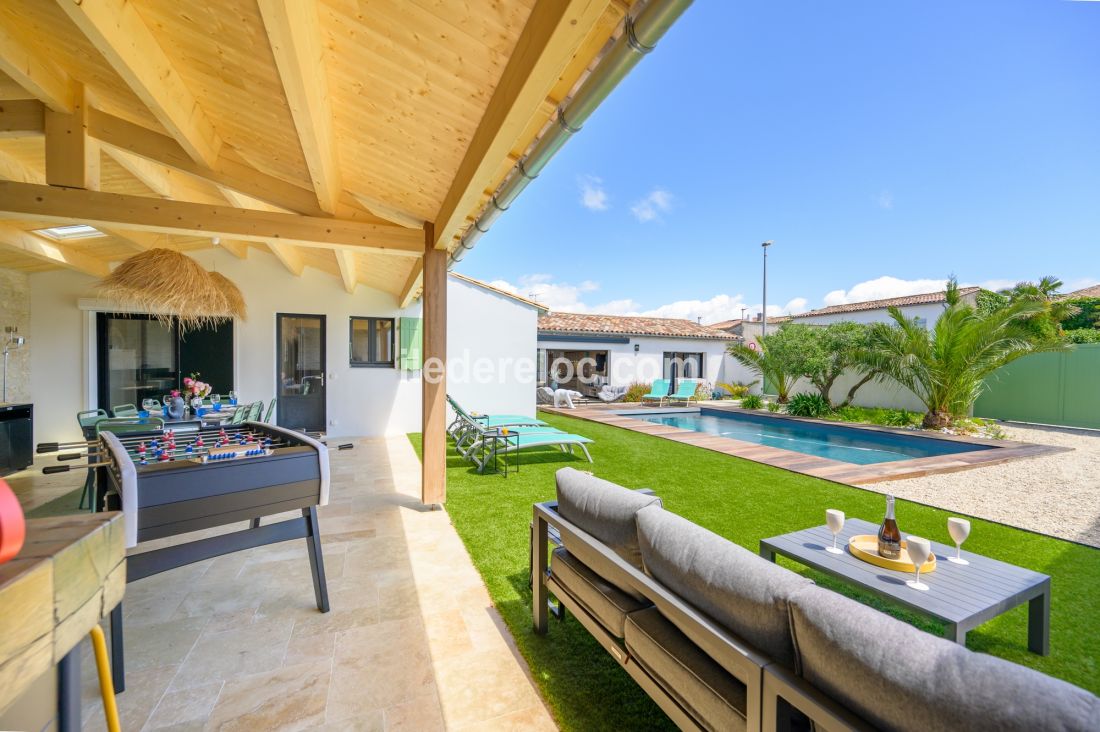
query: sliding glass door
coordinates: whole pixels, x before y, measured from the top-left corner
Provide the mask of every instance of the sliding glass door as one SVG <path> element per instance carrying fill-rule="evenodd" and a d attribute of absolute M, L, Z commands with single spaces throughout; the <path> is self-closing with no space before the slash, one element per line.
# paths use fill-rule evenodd
<path fill-rule="evenodd" d="M 159 400 L 173 389 L 179 388 L 183 377 L 196 372 L 200 379 L 212 385 L 215 392 L 225 395 L 233 388 L 233 323 L 226 322 L 181 333 L 173 323 L 166 324 L 150 315 L 97 313 L 98 406 L 109 411 L 116 405 L 132 404 L 140 408 L 143 399 L 150 398 Z"/>

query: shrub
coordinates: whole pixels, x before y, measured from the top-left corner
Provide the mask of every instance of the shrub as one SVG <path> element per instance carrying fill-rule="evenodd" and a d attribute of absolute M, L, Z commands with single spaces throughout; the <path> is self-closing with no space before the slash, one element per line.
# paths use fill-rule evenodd
<path fill-rule="evenodd" d="M 642 401 L 642 396 L 649 393 L 652 387 L 652 383 L 635 382 L 629 386 L 623 400 L 625 402 L 633 402 L 637 403 Z"/>
<path fill-rule="evenodd" d="M 713 395 L 713 389 L 706 381 L 701 381 L 697 384 L 695 398 L 698 401 L 703 401 L 711 399 Z"/>
<path fill-rule="evenodd" d="M 781 410 L 782 406 L 779 402 L 767 402 L 767 410 L 772 413 L 777 413 Z"/>
<path fill-rule="evenodd" d="M 886 409 L 881 421 L 881 424 L 888 426 L 903 427 L 920 424 L 921 416 L 903 409 Z"/>
<path fill-rule="evenodd" d="M 1100 343 L 1100 329 L 1086 328 L 1066 330 L 1065 335 L 1069 342 L 1079 344 Z"/>
<path fill-rule="evenodd" d="M 720 389 L 727 393 L 730 398 L 737 399 L 741 399 L 747 394 L 752 384 L 732 383 L 719 382 L 716 386 Z M 758 383 L 753 381 L 753 384 Z"/>
<path fill-rule="evenodd" d="M 752 394 L 747 394 L 742 397 L 740 406 L 745 409 L 760 409 L 763 405 L 763 399 L 760 395 Z"/>
<path fill-rule="evenodd" d="M 787 413 L 795 416 L 808 417 L 819 417 L 829 413 L 831 411 L 829 403 L 820 393 L 800 393 L 791 397 L 787 406 Z"/>

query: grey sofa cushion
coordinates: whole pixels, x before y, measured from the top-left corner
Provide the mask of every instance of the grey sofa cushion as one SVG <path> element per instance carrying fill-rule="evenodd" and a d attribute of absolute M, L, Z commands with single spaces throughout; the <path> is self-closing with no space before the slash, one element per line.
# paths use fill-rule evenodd
<path fill-rule="evenodd" d="M 556 581 L 606 629 L 616 637 L 622 639 L 624 634 L 624 624 L 627 614 L 647 607 L 649 603 L 636 599 L 616 588 L 594 572 L 563 548 L 554 551 L 551 557 L 550 574 Z"/>
<path fill-rule="evenodd" d="M 677 515 L 656 507 L 639 510 L 637 517 L 640 545 L 647 572 L 690 604 L 702 611 L 733 633 L 776 660 L 791 666 L 794 656 L 789 627 L 787 603 L 789 597 L 812 582 L 769 561 Z"/>
<path fill-rule="evenodd" d="M 642 569 L 635 515 L 643 507 L 662 504 L 658 497 L 639 493 L 572 468 L 563 468 L 556 472 L 558 511 L 561 516 L 594 537 L 636 568 Z M 575 546 L 567 536 L 562 536 L 566 548 L 596 572 L 630 595 L 640 597 L 615 567 L 582 546 Z"/>
<path fill-rule="evenodd" d="M 706 730 L 742 730 L 746 728 L 746 687 L 705 654 L 669 622 L 654 608 L 631 613 L 627 618 L 625 628 L 625 644 L 631 656 L 630 662 L 636 663 Z"/>
<path fill-rule="evenodd" d="M 799 672 L 807 681 L 876 727 L 889 730 L 996 730 L 1003 732 L 1049 730 L 1062 732 L 1096 730 L 1100 725 L 1100 699 L 1083 689 L 1007 661 L 971 651 L 955 643 L 931 635 L 879 611 L 822 588 L 808 586 L 791 599 L 791 618 Z"/>

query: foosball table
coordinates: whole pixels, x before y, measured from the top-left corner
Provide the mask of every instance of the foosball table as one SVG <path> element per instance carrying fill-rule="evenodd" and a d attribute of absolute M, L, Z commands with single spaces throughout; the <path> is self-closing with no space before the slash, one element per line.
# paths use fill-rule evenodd
<path fill-rule="evenodd" d="M 88 467 L 96 469 L 96 509 L 121 510 L 124 514 L 126 547 L 131 550 L 148 541 L 248 521 L 247 528 L 150 550 L 127 553 L 127 583 L 184 565 L 259 546 L 296 539 L 306 539 L 316 603 L 321 613 L 330 610 L 316 507 L 327 504 L 329 496 L 329 466 L 327 446 L 309 435 L 266 424 L 248 422 L 223 428 L 210 427 L 178 434 L 169 429 L 119 433 L 105 431 L 87 445 Z M 113 671 L 117 690 L 123 689 L 121 607 L 111 614 Z M 261 518 L 296 510 L 300 516 L 262 525 Z M 60 466 L 43 472 L 71 469 Z"/>

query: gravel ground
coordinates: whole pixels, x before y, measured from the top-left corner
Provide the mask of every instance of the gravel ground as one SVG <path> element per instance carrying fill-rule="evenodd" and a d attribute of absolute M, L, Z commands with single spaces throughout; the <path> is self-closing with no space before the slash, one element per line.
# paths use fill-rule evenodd
<path fill-rule="evenodd" d="M 1004 424 L 1007 439 L 1072 448 L 1072 452 L 1015 461 L 957 472 L 867 485 L 868 489 L 1031 530 L 1100 547 L 1100 432 Z"/>

